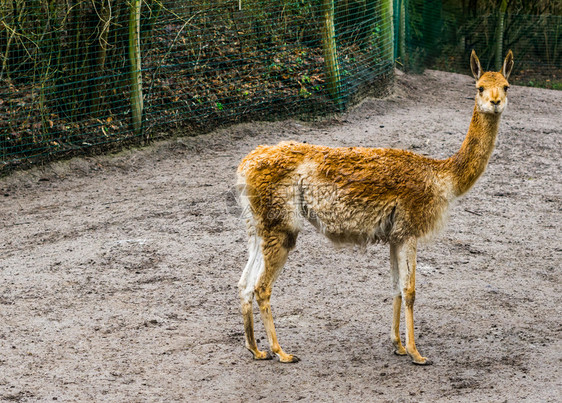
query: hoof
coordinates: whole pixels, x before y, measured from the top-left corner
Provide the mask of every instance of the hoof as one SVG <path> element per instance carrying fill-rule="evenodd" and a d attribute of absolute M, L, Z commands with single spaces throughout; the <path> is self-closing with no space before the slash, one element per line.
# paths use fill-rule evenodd
<path fill-rule="evenodd" d="M 412 363 L 416 365 L 424 366 L 428 366 L 433 364 L 433 361 L 425 357 L 421 357 L 421 359 L 416 360 L 412 360 Z"/>
<path fill-rule="evenodd" d="M 403 356 L 407 355 L 407 353 L 405 349 L 403 348 L 401 349 L 396 349 L 392 352 L 396 355 L 399 356 Z"/>
<path fill-rule="evenodd" d="M 280 357 L 279 361 L 283 363 L 296 363 L 300 361 L 300 360 L 301 359 L 294 355 L 287 355 L 287 357 L 283 358 Z"/>
<path fill-rule="evenodd" d="M 271 354 L 269 352 L 265 351 L 260 351 L 257 353 L 253 354 L 253 359 L 256 360 L 270 360 L 273 358 Z"/>

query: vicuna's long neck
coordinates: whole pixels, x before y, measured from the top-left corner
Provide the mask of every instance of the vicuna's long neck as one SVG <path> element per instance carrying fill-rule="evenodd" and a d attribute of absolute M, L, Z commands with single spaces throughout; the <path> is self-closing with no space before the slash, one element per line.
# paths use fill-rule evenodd
<path fill-rule="evenodd" d="M 496 140 L 500 119 L 500 115 L 482 113 L 478 112 L 475 106 L 471 121 L 466 138 L 463 142 L 459 151 L 447 160 L 450 167 L 453 178 L 454 190 L 457 197 L 467 192 L 474 184 L 484 171 L 487 165 L 494 148 Z"/>

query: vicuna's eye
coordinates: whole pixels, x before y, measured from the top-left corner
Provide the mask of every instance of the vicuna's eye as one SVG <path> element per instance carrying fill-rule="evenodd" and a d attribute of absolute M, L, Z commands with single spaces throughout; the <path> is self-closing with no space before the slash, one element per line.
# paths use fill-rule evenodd
<path fill-rule="evenodd" d="M 509 86 L 504 86 L 504 92 L 507 92 L 509 88 Z"/>
<path fill-rule="evenodd" d="M 482 86 L 478 88 L 479 92 L 482 93 L 484 92 L 484 86 L 483 88 Z"/>

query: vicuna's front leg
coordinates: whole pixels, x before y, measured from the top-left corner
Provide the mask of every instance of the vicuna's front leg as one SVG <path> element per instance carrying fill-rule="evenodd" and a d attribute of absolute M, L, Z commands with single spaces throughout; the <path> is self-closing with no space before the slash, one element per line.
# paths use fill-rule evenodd
<path fill-rule="evenodd" d="M 416 262 L 417 240 L 413 238 L 401 244 L 391 246 L 391 263 L 393 260 L 398 267 L 400 297 L 395 295 L 393 306 L 394 313 L 393 318 L 393 342 L 398 354 L 402 352 L 399 333 L 400 304 L 399 299 L 404 300 L 405 310 L 406 336 L 406 352 L 415 364 L 427 365 L 432 363 L 426 357 L 422 357 L 416 348 L 414 334 L 414 321 L 413 310 L 415 298 L 415 278 Z"/>
<path fill-rule="evenodd" d="M 393 312 L 391 334 L 391 340 L 393 344 L 395 354 L 402 356 L 407 354 L 405 349 L 402 344 L 400 334 L 400 325 L 402 298 L 402 294 L 398 262 L 397 245 L 391 243 L 390 248 L 390 253 L 391 275 L 393 291 Z"/>

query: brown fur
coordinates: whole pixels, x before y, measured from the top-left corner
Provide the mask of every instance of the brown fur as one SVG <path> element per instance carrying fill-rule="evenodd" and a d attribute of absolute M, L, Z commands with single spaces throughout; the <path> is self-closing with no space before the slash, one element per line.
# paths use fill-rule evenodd
<path fill-rule="evenodd" d="M 482 74 L 480 64 L 474 52 L 471 57 L 471 67 L 477 82 L 477 93 L 473 115 L 467 135 L 458 152 L 446 160 L 436 160 L 403 150 L 359 147 L 335 148 L 291 142 L 283 142 L 275 146 L 260 146 L 243 159 L 238 170 L 238 185 L 243 206 L 247 208 L 250 257 L 239 284 L 246 335 L 246 345 L 256 359 L 270 358 L 268 354 L 258 350 L 253 333 L 252 300 L 256 297 L 272 351 L 284 362 L 296 362 L 298 358 L 283 352 L 277 341 L 270 305 L 272 286 L 287 258 L 288 253 L 295 245 L 297 236 L 305 220 L 310 222 L 335 243 L 365 244 L 382 241 L 390 244 L 392 276 L 394 289 L 392 339 L 396 355 L 408 354 L 416 364 L 428 364 L 428 360 L 420 355 L 415 346 L 413 328 L 413 308 L 415 297 L 415 274 L 417 241 L 436 232 L 445 220 L 450 203 L 470 189 L 484 171 L 494 147 L 501 113 L 506 103 L 507 79 L 513 65 L 513 57 L 510 50 L 500 73 L 490 72 Z M 406 349 L 401 345 L 399 324 L 402 299 L 406 309 Z"/>

